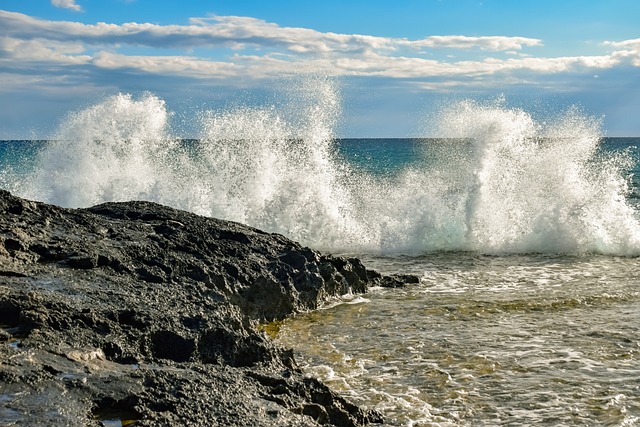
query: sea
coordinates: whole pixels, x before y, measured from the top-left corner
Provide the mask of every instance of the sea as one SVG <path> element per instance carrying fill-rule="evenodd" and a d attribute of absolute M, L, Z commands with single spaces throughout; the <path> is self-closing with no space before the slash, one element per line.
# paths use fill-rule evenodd
<path fill-rule="evenodd" d="M 180 136 L 182 115 L 169 110 L 164 100 L 152 94 L 108 96 L 87 107 L 69 112 L 46 140 L 0 141 L 0 186 L 20 196 L 68 207 L 86 207 L 106 201 L 150 200 L 205 215 L 237 221 L 286 236 L 322 252 L 361 258 L 366 266 L 387 274 L 414 274 L 420 282 L 393 289 L 374 287 L 365 295 L 345 295 L 312 312 L 299 314 L 277 324 L 275 339 L 294 350 L 300 367 L 355 403 L 381 412 L 388 426 L 524 426 L 539 425 L 640 426 L 640 138 L 604 137 L 603 121 L 573 106 L 547 113 L 508 106 L 503 98 L 489 101 L 461 100 L 440 106 L 420 127 L 433 136 L 422 138 L 336 138 L 341 112 L 339 91 L 332 85 L 318 85 L 308 95 L 263 107 L 236 105 L 222 110 L 204 109 L 187 117 L 192 140 Z"/>

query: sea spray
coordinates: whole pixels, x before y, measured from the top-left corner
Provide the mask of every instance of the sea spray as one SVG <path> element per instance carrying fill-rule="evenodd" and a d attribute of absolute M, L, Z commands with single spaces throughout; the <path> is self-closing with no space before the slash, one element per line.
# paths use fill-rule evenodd
<path fill-rule="evenodd" d="M 629 166 L 628 159 L 622 155 L 602 155 L 598 150 L 600 142 L 600 122 L 583 115 L 574 107 L 550 123 L 538 123 L 526 111 L 505 108 L 500 102 L 485 105 L 467 100 L 445 110 L 439 120 L 441 134 L 456 138 L 469 138 L 473 161 L 458 172 L 466 177 L 466 187 L 457 189 L 464 201 L 464 223 L 466 246 L 460 249 L 475 250 L 487 253 L 521 252 L 595 252 L 625 254 L 636 254 L 640 245 L 640 228 L 635 213 L 626 201 L 627 183 L 622 171 Z"/>
<path fill-rule="evenodd" d="M 62 122 L 54 139 L 41 153 L 37 173 L 17 192 L 28 197 L 70 207 L 89 206 L 106 201 L 151 200 L 204 215 L 243 222 L 269 231 L 282 233 L 318 248 L 352 247 L 364 235 L 350 213 L 353 206 L 346 183 L 352 179 L 349 167 L 335 155 L 334 126 L 340 115 L 340 99 L 334 82 L 318 77 L 307 77 L 302 85 L 287 89 L 282 104 L 259 107 L 240 106 L 222 111 L 204 110 L 190 119 L 199 130 L 196 140 L 181 141 L 172 136 L 169 124 L 170 113 L 161 99 L 148 93 L 136 100 L 130 94 L 118 94 L 88 108 L 72 113 Z"/>
<path fill-rule="evenodd" d="M 344 178 L 351 175 L 348 166 L 335 155 L 333 128 L 339 114 L 340 103 L 336 89 L 332 82 L 317 78 L 308 80 L 299 93 L 290 92 L 286 98 L 291 103 L 278 109 L 273 106 L 263 107 L 239 107 L 226 111 L 204 111 L 199 118 L 201 130 L 194 157 L 198 165 L 191 173 L 193 182 L 199 187 L 198 194 L 208 194 L 205 198 L 199 196 L 198 213 L 244 222 L 263 229 L 284 234 L 319 248 L 334 248 L 344 242 L 352 241 L 359 224 L 353 221 L 349 211 L 354 207 Z"/>
<path fill-rule="evenodd" d="M 394 174 L 375 174 L 349 164 L 338 152 L 334 132 L 341 110 L 339 93 L 334 82 L 320 78 L 309 78 L 286 90 L 280 102 L 262 106 L 238 106 L 224 110 L 204 110 L 190 119 L 198 130 L 197 140 L 181 141 L 172 136 L 171 114 L 161 99 L 148 93 L 137 99 L 127 94 L 112 95 L 94 106 L 69 114 L 52 141 L 41 152 L 36 174 L 13 185 L 21 195 L 65 206 L 87 206 L 106 201 L 139 199 L 152 200 L 205 215 L 243 222 L 268 231 L 281 233 L 312 247 L 332 251 L 420 254 L 429 251 L 457 250 L 496 254 L 534 252 L 640 254 L 640 227 L 634 208 L 628 204 L 625 171 L 629 166 L 629 156 L 599 151 L 600 123 L 574 108 L 549 121 L 537 121 L 524 110 L 509 108 L 501 101 L 485 103 L 464 101 L 445 106 L 436 117 L 433 126 L 441 138 L 422 141 L 422 158 Z"/>
<path fill-rule="evenodd" d="M 169 114 L 166 109 L 164 101 L 150 94 L 145 94 L 138 101 L 128 94 L 116 94 L 95 105 L 79 111 L 70 113 L 46 147 L 41 153 L 35 175 L 26 184 L 25 194 L 29 197 L 68 207 L 84 207 L 107 201 L 141 199 L 154 199 L 158 192 L 153 188 L 165 180 L 164 165 L 174 142 L 167 135 Z"/>

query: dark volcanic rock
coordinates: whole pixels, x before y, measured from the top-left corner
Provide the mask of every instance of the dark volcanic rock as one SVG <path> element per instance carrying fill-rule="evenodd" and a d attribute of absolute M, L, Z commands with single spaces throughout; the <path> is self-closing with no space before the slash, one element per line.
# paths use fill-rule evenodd
<path fill-rule="evenodd" d="M 87 209 L 70 210 L 25 200 L 0 190 L 0 425 L 101 425 L 100 420 L 137 420 L 136 425 L 268 426 L 329 424 L 348 427 L 380 421 L 380 415 L 354 406 L 315 380 L 303 377 L 291 353 L 275 345 L 264 333 L 258 331 L 258 323 L 282 318 L 298 311 L 314 309 L 329 297 L 349 292 L 365 292 L 369 283 L 397 284 L 363 267 L 359 260 L 324 256 L 276 234 L 268 234 L 240 224 L 202 217 L 149 202 L 108 203 Z"/>

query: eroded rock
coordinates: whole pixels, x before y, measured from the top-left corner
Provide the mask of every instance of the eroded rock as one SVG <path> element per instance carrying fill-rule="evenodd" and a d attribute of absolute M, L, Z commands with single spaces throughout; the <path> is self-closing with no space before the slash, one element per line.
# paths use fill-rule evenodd
<path fill-rule="evenodd" d="M 20 425 L 100 425 L 100 419 L 136 420 L 136 425 L 240 425 L 263 426 L 327 424 L 352 427 L 382 420 L 379 414 L 356 407 L 317 381 L 303 377 L 290 351 L 277 347 L 256 324 L 281 319 L 293 313 L 317 308 L 326 299 L 351 291 L 364 293 L 369 285 L 385 282 L 379 274 L 365 269 L 359 260 L 322 255 L 276 234 L 270 234 L 240 224 L 202 217 L 149 202 L 108 203 L 87 209 L 64 209 L 18 198 L 0 190 L 0 417 Z"/>

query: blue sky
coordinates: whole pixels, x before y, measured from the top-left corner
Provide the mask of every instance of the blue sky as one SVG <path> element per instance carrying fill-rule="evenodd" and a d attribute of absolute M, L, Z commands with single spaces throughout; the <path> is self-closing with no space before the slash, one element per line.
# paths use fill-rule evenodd
<path fill-rule="evenodd" d="M 278 94 L 293 75 L 306 74 L 328 76 L 341 88 L 342 114 L 335 135 L 342 137 L 390 137 L 423 136 L 431 110 L 452 101 L 468 98 L 482 100 L 504 96 L 509 105 L 543 116 L 577 105 L 590 115 L 604 118 L 603 132 L 611 136 L 640 136 L 640 0 L 480 0 L 308 1 L 224 0 L 216 1 L 96 0 L 0 0 L 0 138 L 48 138 L 67 112 L 95 103 L 104 97 L 121 91 L 138 95 L 148 90 L 166 101 L 168 108 L 183 117 L 199 109 L 222 109 L 238 103 L 252 104 L 277 103 Z"/>

